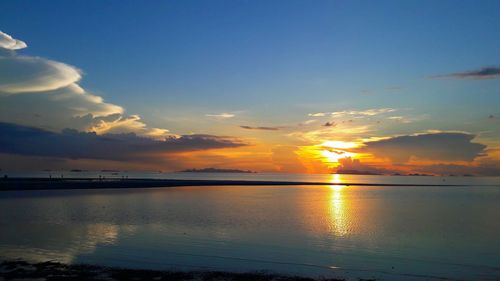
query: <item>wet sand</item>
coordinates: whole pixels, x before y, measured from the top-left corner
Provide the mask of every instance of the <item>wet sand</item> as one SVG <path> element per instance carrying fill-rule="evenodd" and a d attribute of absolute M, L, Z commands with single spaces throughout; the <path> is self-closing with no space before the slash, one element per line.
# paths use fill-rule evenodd
<path fill-rule="evenodd" d="M 190 180 L 168 179 L 107 179 L 75 178 L 68 179 L 58 178 L 2 178 L 0 181 L 0 191 L 27 190 L 68 189 L 100 189 L 123 188 L 144 188 L 167 187 L 192 186 L 273 186 L 296 185 L 340 185 L 347 186 L 351 185 L 362 186 L 459 186 L 461 185 L 438 184 L 396 184 L 364 183 L 353 183 L 311 182 L 283 181 L 260 181 L 238 180 Z"/>
<path fill-rule="evenodd" d="M 327 281 L 339 281 L 344 279 L 318 278 L 312 278 L 286 275 L 264 272 L 250 272 L 242 273 L 215 271 L 163 271 L 132 269 L 106 267 L 91 265 L 70 265 L 54 262 L 32 263 L 20 260 L 14 261 L 5 261 L 0 263 L 0 280 L 37 280 L 41 281 L 46 280 L 160 280 L 179 281 L 183 280 L 202 281 L 294 281 L 314 281 L 318 280 Z"/>

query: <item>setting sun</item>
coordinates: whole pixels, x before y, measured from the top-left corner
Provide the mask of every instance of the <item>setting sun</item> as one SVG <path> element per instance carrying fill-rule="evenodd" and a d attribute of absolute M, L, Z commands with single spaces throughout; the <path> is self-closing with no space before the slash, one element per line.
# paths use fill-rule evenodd
<path fill-rule="evenodd" d="M 334 141 L 326 141 L 321 144 L 321 149 L 320 153 L 323 158 L 323 162 L 325 162 L 329 164 L 333 163 L 337 163 L 341 159 L 350 157 L 352 158 L 356 156 L 356 153 L 348 151 L 348 149 L 355 148 L 359 146 L 356 142 Z"/>
<path fill-rule="evenodd" d="M 321 154 L 325 159 L 329 163 L 338 163 L 339 160 L 344 158 L 351 157 L 355 156 L 356 154 L 341 150 L 321 150 Z"/>
<path fill-rule="evenodd" d="M 351 1 L 347 0 L 279 1 L 177 0 L 161 1 L 77 0 L 33 1 L 2 0 L 0 8 L 0 281 L 27 279 L 152 280 L 287 280 L 291 281 L 362 280 L 500 280 L 500 35 L 500 0 L 459 1 Z"/>

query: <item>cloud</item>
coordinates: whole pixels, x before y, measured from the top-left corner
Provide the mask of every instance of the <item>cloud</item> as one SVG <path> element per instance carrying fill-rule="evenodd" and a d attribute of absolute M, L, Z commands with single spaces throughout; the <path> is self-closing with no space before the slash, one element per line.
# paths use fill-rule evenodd
<path fill-rule="evenodd" d="M 220 118 L 220 119 L 231 118 L 235 117 L 235 114 L 229 113 L 222 113 L 218 114 L 206 114 L 205 116 L 209 117 Z"/>
<path fill-rule="evenodd" d="M 280 129 L 280 127 L 259 127 L 247 126 L 243 125 L 239 127 L 244 129 L 251 130 L 262 130 L 275 131 Z"/>
<path fill-rule="evenodd" d="M 308 116 L 313 117 L 323 117 L 327 115 L 328 113 L 323 112 L 320 112 L 316 113 L 309 113 Z"/>
<path fill-rule="evenodd" d="M 234 138 L 197 134 L 168 137 L 161 140 L 138 136 L 134 133 L 112 134 L 105 134 L 99 135 L 93 132 L 84 132 L 68 129 L 58 133 L 36 128 L 0 122 L 0 153 L 11 154 L 76 159 L 94 159 L 128 161 L 144 161 L 161 159 L 163 154 L 214 149 L 239 147 L 247 145 Z"/>
<path fill-rule="evenodd" d="M 492 66 L 490 67 L 484 67 L 480 69 L 476 70 L 461 72 L 447 74 L 441 75 L 431 76 L 431 78 L 444 78 L 467 79 L 477 80 L 486 79 L 493 79 L 500 78 L 500 67 L 496 67 Z"/>
<path fill-rule="evenodd" d="M 0 48 L 6 49 L 9 50 L 13 50 L 22 49 L 27 47 L 27 44 L 24 42 L 13 38 L 9 35 L 1 31 L 0 32 Z"/>
<path fill-rule="evenodd" d="M 71 147 L 99 142 L 101 148 L 102 139 L 96 136 L 102 135 L 115 140 L 123 140 L 124 136 L 130 136 L 128 133 L 133 133 L 136 139 L 133 143 L 140 141 L 154 147 L 161 147 L 160 151 L 164 151 L 168 147 L 180 147 L 189 143 L 194 147 L 210 149 L 224 144 L 223 139 L 218 139 L 214 136 L 195 135 L 191 136 L 178 136 L 163 128 L 151 128 L 136 114 L 127 115 L 124 108 L 118 105 L 104 101 L 102 97 L 93 94 L 81 87 L 79 83 L 82 77 L 80 70 L 73 66 L 44 58 L 18 55 L 14 50 L 26 47 L 24 42 L 14 39 L 10 35 L 0 32 L 0 122 L 17 124 L 23 126 L 40 128 L 48 134 L 50 130 L 54 134 L 51 138 L 56 139 L 55 143 L 71 139 L 67 134 L 56 133 L 66 129 L 73 129 L 80 138 L 74 138 L 75 146 L 64 144 Z M 223 113 L 211 116 L 219 118 L 230 118 L 235 114 Z M 97 158 L 97 154 L 92 154 L 90 158 Z M 126 144 L 131 142 L 131 137 L 128 137 Z M 114 150 L 113 146 L 109 148 L 110 152 Z M 84 135 L 91 132 L 95 135 Z M 83 144 L 81 140 L 88 141 Z M 102 150 L 102 155 L 106 155 Z"/>
<path fill-rule="evenodd" d="M 370 173 L 375 174 L 387 174 L 392 172 L 390 171 L 372 166 L 370 165 L 364 164 L 358 159 L 354 159 L 350 157 L 346 157 L 338 160 L 339 164 L 339 168 L 338 166 L 336 173 L 357 173 L 361 174 L 365 173 L 366 174 Z"/>
<path fill-rule="evenodd" d="M 4 56 L 0 58 L 0 94 L 5 95 L 11 94 L 30 93 L 49 91 L 68 86 L 80 80 L 81 76 L 79 70 L 66 64 L 36 57 L 16 56 Z"/>
<path fill-rule="evenodd" d="M 348 116 L 353 117 L 359 117 L 372 116 L 393 112 L 398 110 L 391 108 L 372 108 L 374 109 L 358 110 L 345 110 L 343 111 L 325 112 L 309 113 L 308 116 L 313 117 L 322 117 L 329 116 L 337 118 L 348 117 Z"/>
<path fill-rule="evenodd" d="M 109 123 L 108 127 L 114 124 L 113 122 L 118 119 L 128 118 L 123 115 L 124 109 L 120 106 L 104 102 L 101 97 L 90 94 L 86 92 L 76 84 L 71 84 L 66 87 L 41 93 L 27 93 L 5 96 L 0 96 L 0 120 L 4 122 L 14 123 L 31 126 L 35 126 L 57 131 L 67 128 L 92 131 L 99 125 L 104 127 L 104 123 Z M 137 126 L 133 126 L 131 129 L 137 128 Z"/>
<path fill-rule="evenodd" d="M 407 124 L 418 120 L 423 118 L 424 117 L 410 118 L 403 116 L 391 116 L 387 119 L 394 121 Z"/>
<path fill-rule="evenodd" d="M 376 109 L 356 110 L 342 111 L 332 112 L 329 114 L 333 117 L 357 116 L 373 116 L 392 112 L 396 111 L 396 109 L 390 108 L 374 108 Z"/>
<path fill-rule="evenodd" d="M 360 152 L 368 152 L 380 158 L 387 158 L 396 163 L 402 163 L 407 162 L 410 158 L 415 157 L 421 159 L 445 161 L 472 161 L 477 157 L 483 155 L 486 146 L 482 144 L 472 142 L 475 135 L 464 133 L 439 132 L 435 133 L 398 136 L 390 138 L 373 141 L 365 142 L 364 147 L 360 148 Z"/>
<path fill-rule="evenodd" d="M 103 133 L 114 133 L 133 132 L 145 136 L 156 137 L 163 137 L 168 135 L 168 130 L 159 128 L 150 128 L 136 115 L 125 115 L 125 111 L 121 106 L 106 102 L 101 97 L 88 92 L 78 84 L 81 78 L 81 71 L 75 67 L 59 62 L 38 57 L 24 56 L 17 55 L 14 50 L 27 46 L 24 42 L 13 39 L 10 35 L 0 32 L 0 49 L 5 51 L 0 53 L 0 121 L 43 128 L 54 131 L 59 131 L 65 128 Z"/>

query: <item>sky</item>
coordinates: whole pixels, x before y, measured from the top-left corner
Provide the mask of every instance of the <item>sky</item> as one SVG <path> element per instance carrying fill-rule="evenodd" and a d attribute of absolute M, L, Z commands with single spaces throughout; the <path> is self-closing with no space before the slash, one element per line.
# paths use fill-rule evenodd
<path fill-rule="evenodd" d="M 500 1 L 139 1 L 7 1 L 0 2 L 0 169 L 28 171 L 47 169 L 112 169 L 173 171 L 208 167 L 250 170 L 260 172 L 323 173 L 354 171 L 389 174 L 404 173 L 500 175 Z"/>

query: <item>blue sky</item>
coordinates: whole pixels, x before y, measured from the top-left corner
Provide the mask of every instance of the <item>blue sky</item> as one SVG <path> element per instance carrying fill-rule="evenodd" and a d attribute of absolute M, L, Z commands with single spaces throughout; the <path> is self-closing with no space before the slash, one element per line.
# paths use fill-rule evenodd
<path fill-rule="evenodd" d="M 1 1 L 0 6 L 0 30 L 26 42 L 29 47 L 18 54 L 43 57 L 73 65 L 83 71 L 82 87 L 112 103 L 122 105 L 128 114 L 138 114 L 150 126 L 167 128 L 178 133 L 204 132 L 222 134 L 229 126 L 218 123 L 210 126 L 205 115 L 229 112 L 236 114 L 230 126 L 241 124 L 278 126 L 307 121 L 308 113 L 379 108 L 392 108 L 419 121 L 414 124 L 381 128 L 378 135 L 416 133 L 428 130 L 459 130 L 478 134 L 488 129 L 488 115 L 500 115 L 500 79 L 477 79 L 429 78 L 433 76 L 472 71 L 500 64 L 500 1 L 92 1 Z"/>

